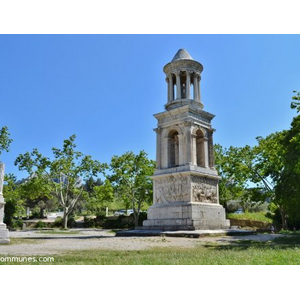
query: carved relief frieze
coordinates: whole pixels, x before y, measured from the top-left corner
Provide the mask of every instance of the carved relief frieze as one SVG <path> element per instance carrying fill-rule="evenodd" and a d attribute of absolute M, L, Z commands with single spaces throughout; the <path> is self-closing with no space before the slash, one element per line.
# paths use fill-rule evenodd
<path fill-rule="evenodd" d="M 192 176 L 191 180 L 192 182 L 192 200 L 193 202 L 214 203 L 218 203 L 218 181 L 214 179 Z"/>
<path fill-rule="evenodd" d="M 164 203 L 180 201 L 188 201 L 188 177 L 184 176 L 168 176 L 170 177 L 155 180 L 155 202 L 158 203 Z"/>

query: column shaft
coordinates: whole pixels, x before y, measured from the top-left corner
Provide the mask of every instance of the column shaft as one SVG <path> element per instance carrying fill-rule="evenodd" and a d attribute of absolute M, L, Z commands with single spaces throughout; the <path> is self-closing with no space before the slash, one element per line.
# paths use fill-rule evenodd
<path fill-rule="evenodd" d="M 176 73 L 176 95 L 177 93 L 176 98 L 179 99 L 181 98 L 181 88 L 180 77 L 179 73 Z"/>
<path fill-rule="evenodd" d="M 161 130 L 160 128 L 157 128 L 153 130 L 156 132 L 156 167 L 157 169 L 161 169 Z"/>
<path fill-rule="evenodd" d="M 190 97 L 190 73 L 188 72 L 186 72 L 186 98 L 189 99 Z"/>

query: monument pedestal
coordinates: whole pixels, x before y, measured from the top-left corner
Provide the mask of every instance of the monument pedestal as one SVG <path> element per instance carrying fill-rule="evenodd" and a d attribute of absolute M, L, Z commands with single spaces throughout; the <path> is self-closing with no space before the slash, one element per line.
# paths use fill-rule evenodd
<path fill-rule="evenodd" d="M 0 222 L 1 220 L 0 227 L 0 244 L 5 244 L 10 242 L 9 237 L 9 232 L 6 226 L 7 225 L 3 223 L 4 211 L 4 206 L 5 204 L 4 199 L 1 195 L 0 198 Z"/>
<path fill-rule="evenodd" d="M 5 224 L 3 223 L 4 224 L 0 224 L 0 244 L 8 244 L 10 242 L 9 237 L 9 233 L 8 229 L 7 229 Z"/>
<path fill-rule="evenodd" d="M 229 220 L 226 220 L 225 213 L 225 209 L 221 205 L 217 204 L 193 203 L 178 202 L 171 204 L 156 204 L 150 207 L 148 211 L 148 219 L 143 222 L 143 229 L 148 230 L 168 230 L 172 231 L 177 230 L 195 230 L 218 229 L 228 229 L 230 226 Z"/>
<path fill-rule="evenodd" d="M 9 233 L 7 229 L 6 224 L 3 223 L 4 217 L 4 210 L 5 202 L 3 196 L 3 191 L 4 173 L 5 166 L 4 164 L 0 162 L 0 244 L 5 244 L 10 242 L 9 237 Z"/>
<path fill-rule="evenodd" d="M 156 175 L 153 176 L 154 186 L 154 204 L 148 210 L 147 220 L 143 221 L 143 229 L 147 230 L 195 230 L 218 229 L 229 229 L 230 223 L 226 218 L 225 209 L 218 202 L 218 183 L 219 177 L 216 171 L 212 170 L 204 170 L 203 168 L 195 167 L 191 171 L 191 166 L 180 167 L 180 172 L 174 172 L 165 174 L 166 170 L 157 170 Z"/>

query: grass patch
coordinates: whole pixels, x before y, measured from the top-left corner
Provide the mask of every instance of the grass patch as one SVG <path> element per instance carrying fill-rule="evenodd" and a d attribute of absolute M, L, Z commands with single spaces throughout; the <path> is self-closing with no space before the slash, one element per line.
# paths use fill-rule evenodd
<path fill-rule="evenodd" d="M 227 218 L 234 219 L 243 219 L 255 221 L 259 221 L 263 222 L 272 223 L 273 221 L 271 218 L 267 217 L 266 217 L 265 213 L 259 212 L 261 213 L 245 213 L 239 214 L 231 213 L 227 214 Z"/>
<path fill-rule="evenodd" d="M 41 241 L 33 239 L 27 238 L 10 238 L 10 243 L 6 244 L 0 244 L 0 247 L 3 246 L 17 245 L 26 244 L 37 244 L 41 242 Z"/>
<path fill-rule="evenodd" d="M 283 236 L 272 241 L 262 242 L 256 241 L 238 240 L 227 243 L 212 243 L 200 244 L 193 248 L 186 249 L 182 248 L 153 248 L 148 250 L 130 251 L 91 250 L 77 251 L 70 251 L 62 255 L 54 255 L 54 262 L 39 262 L 37 256 L 37 261 L 30 264 L 79 265 L 289 265 L 300 265 L 300 235 L 294 236 Z M 23 264 L 14 262 L 8 263 L 0 262 L 0 264 Z"/>

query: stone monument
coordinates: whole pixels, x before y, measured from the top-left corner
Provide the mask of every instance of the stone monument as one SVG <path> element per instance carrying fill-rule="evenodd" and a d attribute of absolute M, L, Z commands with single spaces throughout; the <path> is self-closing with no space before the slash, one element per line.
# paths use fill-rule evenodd
<path fill-rule="evenodd" d="M 156 230 L 188 230 L 211 229 L 226 229 L 230 227 L 229 220 L 226 220 L 225 209 L 219 204 L 218 185 L 219 177 L 214 165 L 213 134 L 214 130 L 210 124 L 215 115 L 203 110 L 203 104 L 201 100 L 200 85 L 201 73 L 204 67 L 192 58 L 186 50 L 180 49 L 176 54 L 171 62 L 164 66 L 168 88 L 168 99 L 165 107 L 166 111 L 154 115 L 158 122 L 157 128 L 155 130 L 157 136 L 156 147 L 156 168 L 153 178 L 153 204 L 148 210 L 148 219 L 143 222 L 143 229 Z"/>
<path fill-rule="evenodd" d="M 4 215 L 4 210 L 5 202 L 3 196 L 3 189 L 4 175 L 4 171 L 5 165 L 0 162 L 0 244 L 9 243 L 9 234 L 5 224 L 3 223 Z"/>

